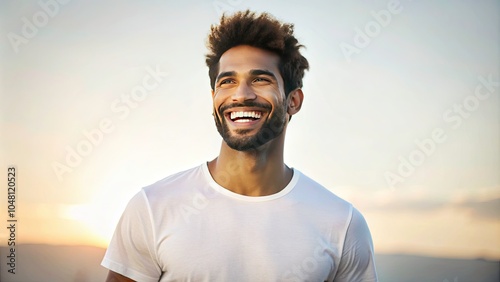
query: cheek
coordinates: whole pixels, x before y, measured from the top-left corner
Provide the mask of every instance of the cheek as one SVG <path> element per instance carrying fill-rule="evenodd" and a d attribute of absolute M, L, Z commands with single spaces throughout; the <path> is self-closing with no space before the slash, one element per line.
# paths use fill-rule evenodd
<path fill-rule="evenodd" d="M 275 107 L 287 108 L 288 102 L 285 96 L 281 93 L 277 94 L 279 95 L 274 96 L 273 103 L 277 106 Z"/>
<path fill-rule="evenodd" d="M 212 97 L 213 106 L 216 110 L 217 109 L 219 108 L 221 104 L 221 100 L 220 95 L 216 93 Z"/>
<path fill-rule="evenodd" d="M 221 95 L 217 95 L 217 94 L 213 96 L 213 112 L 216 118 L 220 120 L 221 118 L 222 120 L 222 114 L 220 113 L 220 109 L 223 104 L 224 100 L 222 98 L 221 100 Z"/>
<path fill-rule="evenodd" d="M 214 107 L 219 108 L 227 99 L 229 94 L 227 90 L 217 90 L 212 97 Z"/>

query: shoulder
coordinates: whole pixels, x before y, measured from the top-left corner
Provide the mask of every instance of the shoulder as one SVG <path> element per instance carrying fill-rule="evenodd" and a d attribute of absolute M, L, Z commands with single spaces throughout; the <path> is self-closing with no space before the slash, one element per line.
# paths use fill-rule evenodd
<path fill-rule="evenodd" d="M 147 195 L 164 192 L 164 190 L 175 187 L 179 187 L 179 185 L 183 185 L 188 182 L 192 182 L 198 179 L 202 176 L 202 166 L 197 166 L 195 167 L 172 174 L 149 185 L 143 187 L 143 189 Z"/>
<path fill-rule="evenodd" d="M 299 178 L 297 184 L 297 191 L 299 194 L 299 196 L 305 200 L 310 201 L 317 205 L 323 205 L 335 209 L 337 212 L 341 210 L 342 211 L 349 214 L 349 218 L 353 208 L 352 204 L 337 195 L 331 190 L 322 185 L 298 170 L 294 168 L 294 172 L 298 174 Z"/>
<path fill-rule="evenodd" d="M 201 173 L 202 173 L 202 165 L 200 165 L 195 167 L 178 172 L 170 175 L 153 183 L 149 185 L 144 187 L 145 190 L 152 190 L 171 185 L 177 183 L 193 179 L 191 178 L 195 177 Z"/>
<path fill-rule="evenodd" d="M 300 187 L 301 197 L 308 198 L 315 206 L 319 212 L 317 217 L 326 216 L 324 225 L 330 225 L 330 239 L 332 243 L 339 252 L 338 262 L 338 268 L 334 281 L 377 281 L 374 258 L 374 252 L 372 239 L 369 228 L 365 219 L 359 210 L 355 208 L 352 204 L 338 196 L 333 192 L 305 175 L 301 174 Z"/>
<path fill-rule="evenodd" d="M 329 236 L 331 242 L 338 243 L 340 248 L 344 240 L 353 216 L 354 208 L 352 204 L 338 196 L 325 187 L 304 174 L 300 174 L 299 179 L 293 192 L 294 201 L 300 203 L 300 212 L 302 217 L 307 216 L 308 220 L 317 226 L 321 226 Z"/>
<path fill-rule="evenodd" d="M 192 194 L 194 189 L 207 182 L 201 165 L 182 171 L 176 173 L 166 177 L 156 182 L 142 188 L 142 191 L 147 201 L 151 204 L 160 201 L 174 201 Z"/>

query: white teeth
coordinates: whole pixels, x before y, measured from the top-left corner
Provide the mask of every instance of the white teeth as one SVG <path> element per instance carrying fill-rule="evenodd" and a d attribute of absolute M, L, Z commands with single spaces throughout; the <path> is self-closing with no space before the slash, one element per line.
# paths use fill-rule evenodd
<path fill-rule="evenodd" d="M 253 121 L 249 119 L 237 119 L 239 120 L 235 120 L 234 122 L 241 123 Z"/>
<path fill-rule="evenodd" d="M 240 118 L 257 118 L 257 119 L 261 117 L 261 113 L 259 112 L 252 111 L 250 112 L 231 112 L 230 117 L 230 119 L 235 120 L 233 119 Z M 248 122 L 249 120 L 250 119 L 245 119 L 241 121 L 239 122 Z"/>

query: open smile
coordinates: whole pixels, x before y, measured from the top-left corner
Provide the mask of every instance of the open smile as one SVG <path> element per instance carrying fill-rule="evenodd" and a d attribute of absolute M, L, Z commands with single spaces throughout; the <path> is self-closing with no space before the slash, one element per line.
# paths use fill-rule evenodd
<path fill-rule="evenodd" d="M 243 126 L 247 125 L 249 126 L 257 124 L 263 117 L 265 112 L 261 110 L 253 109 L 229 109 L 225 114 L 226 120 L 227 118 L 230 122 L 230 123 L 236 126 Z"/>
<path fill-rule="evenodd" d="M 258 111 L 235 111 L 229 113 L 229 117 L 231 121 L 238 123 L 242 123 L 254 121 L 258 120 L 262 117 L 262 113 Z"/>

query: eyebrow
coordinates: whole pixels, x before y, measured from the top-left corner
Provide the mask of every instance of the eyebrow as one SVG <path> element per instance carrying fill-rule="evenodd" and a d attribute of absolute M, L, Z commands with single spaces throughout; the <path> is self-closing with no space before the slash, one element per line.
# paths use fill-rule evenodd
<path fill-rule="evenodd" d="M 277 78 L 273 72 L 266 70 L 259 69 L 255 69 L 250 71 L 250 74 L 254 76 L 261 75 L 266 75 L 271 77 L 275 80 L 277 80 Z"/>
<path fill-rule="evenodd" d="M 276 75 L 272 72 L 268 70 L 258 69 L 253 69 L 249 72 L 252 76 L 265 75 L 272 77 L 275 81 L 277 81 L 277 79 Z M 236 72 L 234 71 L 228 71 L 224 72 L 221 72 L 216 78 L 216 82 L 218 82 L 221 78 L 225 77 L 236 76 Z"/>
<path fill-rule="evenodd" d="M 221 78 L 225 77 L 234 76 L 236 76 L 236 72 L 234 71 L 228 71 L 226 72 L 222 72 L 217 76 L 216 81 L 217 83 Z"/>

